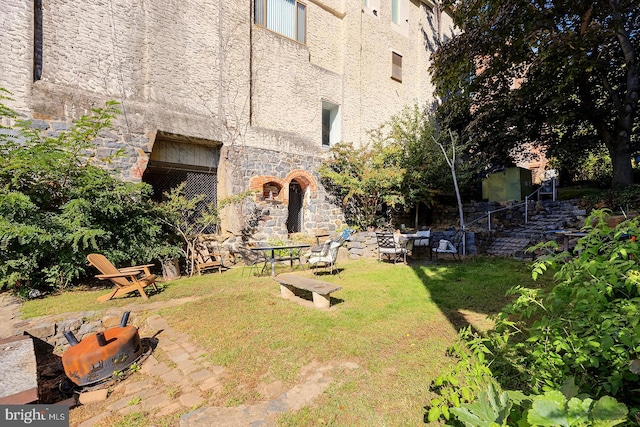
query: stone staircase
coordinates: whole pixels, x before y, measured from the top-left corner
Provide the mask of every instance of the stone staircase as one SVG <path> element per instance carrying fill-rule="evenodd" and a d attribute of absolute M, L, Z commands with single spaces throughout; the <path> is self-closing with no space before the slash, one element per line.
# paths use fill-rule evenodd
<path fill-rule="evenodd" d="M 571 229 L 580 228 L 584 222 L 586 211 L 577 207 L 575 201 L 548 201 L 537 201 L 535 212 L 529 212 L 529 221 L 525 224 L 520 224 L 510 227 L 504 223 L 501 230 L 493 233 L 490 243 L 485 250 L 487 254 L 499 256 L 511 256 L 519 258 L 528 256 L 525 251 L 528 247 L 532 246 L 542 241 L 546 241 L 553 238 L 553 230 Z"/>

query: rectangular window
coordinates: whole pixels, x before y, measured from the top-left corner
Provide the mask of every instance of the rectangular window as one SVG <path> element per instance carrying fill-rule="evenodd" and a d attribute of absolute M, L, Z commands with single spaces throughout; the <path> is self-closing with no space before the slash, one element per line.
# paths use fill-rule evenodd
<path fill-rule="evenodd" d="M 392 0 L 391 4 L 392 10 L 392 21 L 396 24 L 400 25 L 400 0 Z"/>
<path fill-rule="evenodd" d="M 392 71 L 391 78 L 400 82 L 402 82 L 402 56 L 396 52 L 392 52 Z"/>
<path fill-rule="evenodd" d="M 254 0 L 254 20 L 255 24 L 263 26 L 272 31 L 302 43 L 306 43 L 306 5 L 295 0 Z"/>
<path fill-rule="evenodd" d="M 323 100 L 322 107 L 322 147 L 329 147 L 339 141 L 340 130 L 339 129 L 339 106 Z"/>
<path fill-rule="evenodd" d="M 380 8 L 380 0 L 363 0 L 363 11 L 369 15 L 378 16 L 378 11 Z"/>

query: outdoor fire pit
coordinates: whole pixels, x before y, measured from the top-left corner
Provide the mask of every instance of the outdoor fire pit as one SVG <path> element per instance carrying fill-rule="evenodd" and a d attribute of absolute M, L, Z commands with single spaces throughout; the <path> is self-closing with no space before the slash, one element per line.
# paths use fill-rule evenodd
<path fill-rule="evenodd" d="M 115 372 L 124 370 L 139 358 L 143 351 L 140 338 L 136 327 L 126 325 L 129 317 L 128 311 L 123 314 L 120 325 L 88 336 L 79 342 L 71 332 L 64 333 L 71 347 L 62 355 L 62 362 L 65 372 L 69 379 L 79 386 L 86 386 L 106 379 L 112 376 Z"/>

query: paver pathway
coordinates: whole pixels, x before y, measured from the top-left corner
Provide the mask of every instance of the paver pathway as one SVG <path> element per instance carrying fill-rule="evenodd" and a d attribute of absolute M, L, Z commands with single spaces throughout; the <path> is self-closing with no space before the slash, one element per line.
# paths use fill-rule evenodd
<path fill-rule="evenodd" d="M 266 400 L 252 405 L 243 405 L 235 407 L 207 407 L 207 399 L 222 390 L 225 368 L 213 365 L 205 359 L 206 352 L 195 344 L 187 335 L 174 330 L 160 315 L 154 314 L 146 319 L 146 325 L 140 327 L 142 339 L 155 336 L 157 345 L 152 354 L 142 363 L 140 371 L 143 375 L 132 375 L 113 387 L 113 393 L 117 398 L 109 397 L 100 413 L 92 412 L 91 418 L 71 422 L 72 426 L 87 427 L 95 426 L 110 417 L 119 417 L 138 412 L 148 412 L 152 422 L 155 417 L 183 413 L 179 423 L 181 427 L 238 426 L 275 426 L 278 413 L 301 409 L 323 393 L 333 380 L 336 372 L 342 370 L 358 369 L 358 365 L 350 362 L 321 364 L 313 363 L 301 369 L 300 382 L 286 391 L 280 381 L 262 385 L 258 391 Z M 19 312 L 20 300 L 6 295 L 0 296 L 0 338 L 13 335 L 13 324 L 20 321 Z M 127 309 L 133 313 L 148 312 L 165 306 L 191 302 L 198 298 L 184 298 L 174 301 L 131 305 L 120 309 Z"/>

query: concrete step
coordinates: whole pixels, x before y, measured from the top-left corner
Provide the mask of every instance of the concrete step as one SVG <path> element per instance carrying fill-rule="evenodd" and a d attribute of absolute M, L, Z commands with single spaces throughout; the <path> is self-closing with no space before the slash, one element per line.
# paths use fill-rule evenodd
<path fill-rule="evenodd" d="M 517 237 L 499 237 L 494 239 L 491 245 L 487 250 L 488 255 L 505 256 L 515 256 L 522 253 L 529 246 L 531 241 L 529 238 Z"/>

